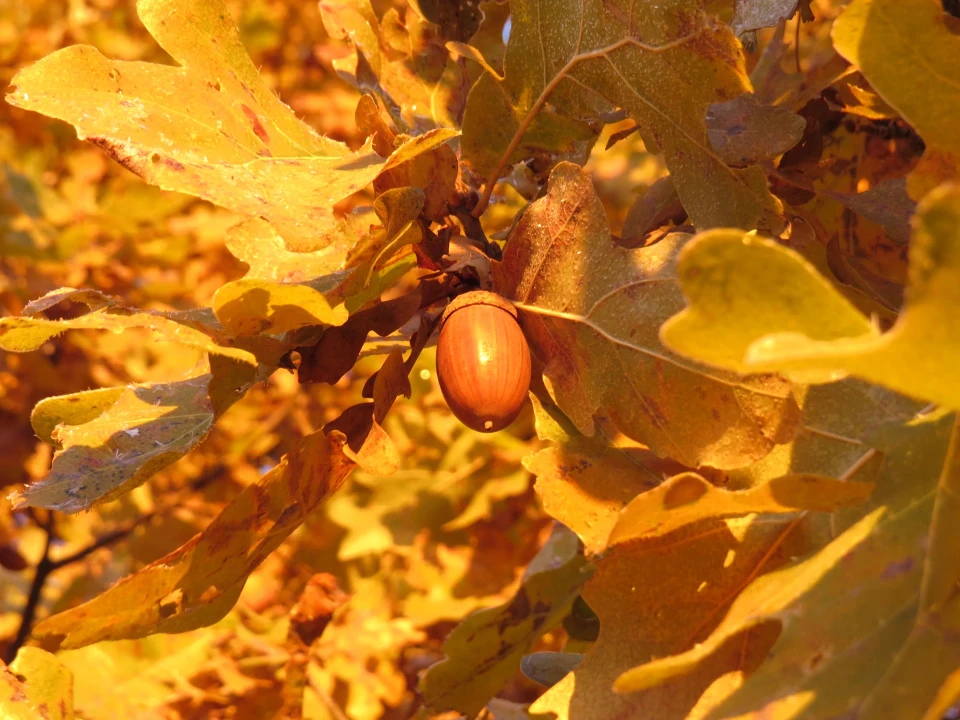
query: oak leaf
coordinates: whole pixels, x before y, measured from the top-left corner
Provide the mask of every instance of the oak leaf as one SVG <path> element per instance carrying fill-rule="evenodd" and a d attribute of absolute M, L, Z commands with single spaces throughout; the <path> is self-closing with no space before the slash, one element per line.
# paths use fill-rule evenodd
<path fill-rule="evenodd" d="M 739 48 L 729 28 L 712 22 L 697 2 L 628 3 L 623 0 L 568 0 L 547 3 L 542 0 L 525 0 L 512 4 L 512 22 L 503 80 L 487 72 L 474 86 L 468 99 L 463 126 L 463 159 L 488 182 L 488 193 L 507 165 L 532 156 L 567 153 L 596 139 L 596 129 L 587 121 L 616 106 L 624 109 L 660 147 L 684 207 L 697 228 L 740 225 L 778 231 L 783 225 L 778 201 L 771 196 L 760 168 L 732 170 L 711 147 L 706 128 L 707 108 L 713 103 L 732 99 L 750 89 Z"/>
<path fill-rule="evenodd" d="M 798 429 L 799 414 L 788 384 L 775 376 L 740 378 L 710 370 L 665 351 L 655 333 L 682 300 L 674 271 L 675 257 L 690 236 L 674 233 L 651 247 L 627 251 L 610 237 L 605 212 L 588 178 L 579 168 L 564 162 L 552 172 L 546 196 L 532 204 L 519 221 L 506 246 L 503 262 L 493 266 L 495 290 L 514 301 L 531 349 L 544 364 L 543 376 L 557 404 L 584 435 L 593 435 L 593 416 L 607 414 L 625 435 L 688 466 L 707 464 L 722 468 L 740 467 L 765 456 L 776 444 L 788 441 Z"/>
<path fill-rule="evenodd" d="M 49 648 L 76 648 L 100 641 L 142 637 L 159 632 L 182 632 L 212 624 L 222 618 L 234 605 L 250 573 L 325 500 L 338 489 L 355 465 L 343 453 L 347 438 L 341 434 L 318 431 L 306 437 L 268 473 L 237 495 L 206 529 L 178 549 L 125 578 L 94 599 L 41 621 L 34 629 L 33 636 Z"/>
<path fill-rule="evenodd" d="M 777 371 L 801 381 L 828 382 L 850 374 L 923 400 L 935 401 L 951 408 L 960 408 L 960 390 L 955 371 L 960 345 L 960 322 L 954 310 L 960 300 L 960 189 L 946 186 L 930 194 L 919 206 L 910 253 L 910 275 L 905 306 L 893 328 L 884 334 L 796 252 L 777 244 L 733 230 L 713 230 L 698 237 L 683 250 L 679 262 L 680 277 L 691 306 L 666 322 L 660 333 L 665 344 L 680 353 L 740 372 Z"/>

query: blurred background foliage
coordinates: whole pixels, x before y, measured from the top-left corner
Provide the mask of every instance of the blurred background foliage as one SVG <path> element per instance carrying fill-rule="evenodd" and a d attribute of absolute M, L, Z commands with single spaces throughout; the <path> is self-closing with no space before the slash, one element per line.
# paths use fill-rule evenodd
<path fill-rule="evenodd" d="M 284 665 L 290 613 L 314 573 L 330 573 L 350 597 L 309 655 L 304 717 L 361 720 L 409 717 L 415 712 L 417 673 L 443 657 L 439 648 L 447 632 L 470 611 L 509 600 L 527 565 L 550 533 L 551 521 L 538 506 L 520 459 L 538 447 L 530 409 L 509 433 L 485 436 L 466 429 L 447 411 L 435 379 L 432 350 L 427 349 L 414 373 L 414 399 L 397 404 L 385 427 L 404 458 L 399 473 L 384 479 L 357 471 L 336 497 L 297 531 L 252 575 L 236 608 L 219 625 L 181 635 L 103 643 L 58 655 L 74 674 L 76 711 L 80 717 L 165 718 L 266 717 L 283 706 L 284 688 L 276 673 Z M 31 409 L 42 398 L 101 387 L 180 378 L 201 360 L 201 353 L 153 339 L 144 330 L 121 333 L 72 333 L 27 356 L 0 352 L 0 649 L 3 656 L 17 635 L 35 571 L 50 528 L 49 574 L 37 607 L 36 620 L 86 601 L 138 569 L 177 548 L 208 524 L 241 487 L 255 481 L 301 438 L 361 399 L 361 388 L 379 362 L 364 360 L 336 385 L 299 386 L 294 375 L 282 369 L 229 410 L 200 448 L 121 499 L 69 517 L 33 508 L 12 512 L 6 495 L 45 475 L 54 449 L 37 439 L 29 421 Z M 208 306 L 217 287 L 242 276 L 246 268 L 224 248 L 224 232 L 242 218 L 208 203 L 150 186 L 77 136 L 70 126 L 0 102 L 0 315 L 18 315 L 28 301 L 59 287 L 91 287 L 144 309 L 179 310 Z M 316 2 L 238 0 L 228 3 L 245 45 L 266 81 L 308 124 L 354 148 L 363 144 L 353 119 L 358 93 L 331 70 L 330 60 L 348 54 L 349 47 L 326 37 Z M 170 62 L 137 19 L 134 0 L 10 0 L 0 3 L 0 81 L 6 88 L 17 70 L 62 47 L 84 42 L 117 59 Z M 604 152 L 605 139 L 620 126 L 610 126 L 591 160 L 601 195 L 609 204 L 613 226 L 621 225 L 634 193 L 664 173 L 661 161 L 645 152 L 637 134 Z M 505 230 L 525 200 L 507 186 L 499 204 L 483 219 L 490 233 Z M 539 686 L 518 674 L 501 696 L 527 703 L 539 695 Z M 567 643 L 566 631 L 559 629 L 544 636 L 535 649 L 562 649 Z M 367 205 L 372 198 L 358 195 L 348 202 Z"/>

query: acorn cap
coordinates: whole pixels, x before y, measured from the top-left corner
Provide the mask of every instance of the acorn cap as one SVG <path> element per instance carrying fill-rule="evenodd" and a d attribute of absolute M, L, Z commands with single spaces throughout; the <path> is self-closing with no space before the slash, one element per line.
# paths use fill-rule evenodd
<path fill-rule="evenodd" d="M 442 329 L 447 319 L 456 311 L 466 307 L 477 305 L 488 305 L 500 308 L 516 319 L 518 315 L 515 307 L 507 300 L 496 293 L 480 290 L 475 290 L 460 295 L 453 299 L 445 309 L 441 317 L 439 328 Z"/>

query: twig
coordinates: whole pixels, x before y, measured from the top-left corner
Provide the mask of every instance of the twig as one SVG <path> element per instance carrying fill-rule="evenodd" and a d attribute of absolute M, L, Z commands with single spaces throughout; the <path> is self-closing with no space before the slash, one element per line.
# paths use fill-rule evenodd
<path fill-rule="evenodd" d="M 199 476 L 189 487 L 174 500 L 140 517 L 124 527 L 99 537 L 89 545 L 69 555 L 57 560 L 50 560 L 49 553 L 51 548 L 53 532 L 53 516 L 50 510 L 49 520 L 43 524 L 47 536 L 42 558 L 37 565 L 27 600 L 21 615 L 21 622 L 15 637 L 5 654 L 4 661 L 8 664 L 12 661 L 29 636 L 38 605 L 48 576 L 55 571 L 84 559 L 95 551 L 109 546 L 126 537 L 136 529 L 161 514 L 169 511 L 181 504 L 189 495 L 201 489 L 224 471 L 223 466 L 218 465 Z"/>
<path fill-rule="evenodd" d="M 35 572 L 24 609 L 21 615 L 21 621 L 15 637 L 5 654 L 4 660 L 8 665 L 14 660 L 20 648 L 24 643 L 30 632 L 32 625 L 47 577 L 54 569 L 49 557 L 53 535 L 53 516 L 51 511 L 48 515 L 48 519 L 42 524 L 46 534 L 46 538 L 42 557 L 36 567 Z"/>

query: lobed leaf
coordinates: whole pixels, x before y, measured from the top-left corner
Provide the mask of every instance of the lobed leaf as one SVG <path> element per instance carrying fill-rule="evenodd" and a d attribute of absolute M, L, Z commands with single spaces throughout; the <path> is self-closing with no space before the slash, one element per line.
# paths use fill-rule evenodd
<path fill-rule="evenodd" d="M 941 182 L 955 178 L 960 167 L 960 140 L 955 130 L 955 119 L 960 113 L 960 90 L 955 81 L 960 69 L 960 38 L 947 27 L 943 8 L 926 0 L 857 0 L 849 5 L 833 24 L 832 33 L 835 48 L 845 58 L 858 67 L 879 95 L 916 129 L 926 144 L 926 153 L 910 177 L 908 186 L 912 197 L 919 199 Z M 912 58 L 908 63 L 892 62 L 891 58 Z"/>
<path fill-rule="evenodd" d="M 910 252 L 910 274 L 905 306 L 892 330 L 882 333 L 794 251 L 772 242 L 733 231 L 713 231 L 699 236 L 680 254 L 679 273 L 691 306 L 666 322 L 661 331 L 662 342 L 679 353 L 740 372 L 779 371 L 802 381 L 829 382 L 848 373 L 915 397 L 960 409 L 960 388 L 954 370 L 960 356 L 960 320 L 954 310 L 960 300 L 960 190 L 948 185 L 930 194 L 919 207 Z"/>
<path fill-rule="evenodd" d="M 501 294 L 516 301 L 520 322 L 533 351 L 544 364 L 544 379 L 557 404 L 583 434 L 592 435 L 595 414 L 609 415 L 619 430 L 664 457 L 671 457 L 688 466 L 707 464 L 722 468 L 740 467 L 763 457 L 777 444 L 789 441 L 799 427 L 799 413 L 788 384 L 775 376 L 740 378 L 690 363 L 664 349 L 657 337 L 657 329 L 681 302 L 674 268 L 675 258 L 689 236 L 674 233 L 649 248 L 623 249 L 610 237 L 605 212 L 588 178 L 578 167 L 563 162 L 552 172 L 546 196 L 528 207 L 506 246 L 503 262 L 493 267 L 494 286 Z"/>
<path fill-rule="evenodd" d="M 247 351 L 218 344 L 207 335 L 193 328 L 160 315 L 144 312 L 132 314 L 115 314 L 105 310 L 100 310 L 67 320 L 52 320 L 36 317 L 12 317 L 0 318 L 0 348 L 12 352 L 30 352 L 38 349 L 46 342 L 68 330 L 83 329 L 111 330 L 117 333 L 129 328 L 144 328 L 160 334 L 164 339 L 253 366 L 258 365 L 255 357 Z"/>
<path fill-rule="evenodd" d="M 625 507 L 612 531 L 608 543 L 613 545 L 635 539 L 666 534 L 704 518 L 737 516 L 755 513 L 787 513 L 806 510 L 824 512 L 829 512 L 845 506 L 859 504 L 866 500 L 873 488 L 871 483 L 852 482 L 814 475 L 786 475 L 738 492 L 732 492 L 715 487 L 695 473 L 683 473 L 669 479 L 658 487 L 638 496 Z"/>
<path fill-rule="evenodd" d="M 172 383 L 135 385 L 93 391 L 49 399 L 37 405 L 33 416 L 42 420 L 45 430 L 53 423 L 51 438 L 59 447 L 50 470 L 44 478 L 14 495 L 15 506 L 40 506 L 71 513 L 89 508 L 92 504 L 112 500 L 140 485 L 153 475 L 186 455 L 206 437 L 214 423 L 215 410 L 208 394 L 211 374 L 203 374 Z"/>
<path fill-rule="evenodd" d="M 619 677 L 616 688 L 623 692 L 639 691 L 697 671 L 699 665 L 723 648 L 762 627 L 775 627 L 779 635 L 766 662 L 707 717 L 772 717 L 810 720 L 841 714 L 855 708 L 857 718 L 921 717 L 956 667 L 957 655 L 950 638 L 957 618 L 953 593 L 944 590 L 957 581 L 957 562 L 945 548 L 956 545 L 956 526 L 944 523 L 957 512 L 952 496 L 957 480 L 957 427 L 946 451 L 951 417 L 939 416 L 888 431 L 883 470 L 867 513 L 836 518 L 842 534 L 820 551 L 757 579 L 738 596 L 720 626 L 702 643 L 680 655 L 651 662 Z"/>
<path fill-rule="evenodd" d="M 340 278 L 336 275 L 331 278 L 319 278 L 320 282 L 298 284 L 246 278 L 228 283 L 219 288 L 213 297 L 213 309 L 226 331 L 233 336 L 258 335 L 274 335 L 296 330 L 303 327 L 325 325 L 341 325 L 347 320 L 349 313 L 343 304 L 332 305 L 327 295 L 318 287 L 332 290 Z"/>
<path fill-rule="evenodd" d="M 142 637 L 152 634 L 184 632 L 217 622 L 232 608 L 251 572 L 324 501 L 340 487 L 354 465 L 342 452 L 347 440 L 342 434 L 317 431 L 307 436 L 268 473 L 238 494 L 205 530 L 178 549 L 125 578 L 105 592 L 90 601 L 43 620 L 34 629 L 32 636 L 50 648 L 76 648 L 100 641 Z"/>
<path fill-rule="evenodd" d="M 321 136 L 295 116 L 264 82 L 243 47 L 223 0 L 139 0 L 137 8 L 141 21 L 179 66 L 108 60 L 93 47 L 80 45 L 65 48 L 20 71 L 13 80 L 17 90 L 6 98 L 9 103 L 72 123 L 81 138 L 86 138 L 153 185 L 201 197 L 229 209 L 270 221 L 292 250 L 309 250 L 331 244 L 335 222 L 332 205 L 372 182 L 385 162 L 367 145 L 355 153 L 343 144 Z"/>
<path fill-rule="evenodd" d="M 452 709 L 473 718 L 518 669 L 523 658 L 537 638 L 560 621 L 591 572 L 591 565 L 581 554 L 576 536 L 559 525 L 551 538 L 527 568 L 521 586 L 508 604 L 476 611 L 469 616 L 448 635 L 442 648 L 447 658 L 431 666 L 421 680 L 420 688 L 427 706 L 438 713 Z"/>
<path fill-rule="evenodd" d="M 586 120 L 613 106 L 623 108 L 655 142 L 662 151 L 681 200 L 693 223 L 700 228 L 735 225 L 778 231 L 783 225 L 779 203 L 769 192 L 762 172 L 756 166 L 743 171 L 731 169 L 712 148 L 707 135 L 706 116 L 709 105 L 731 99 L 750 89 L 739 48 L 729 28 L 711 22 L 697 1 L 667 0 L 653 4 L 600 0 L 519 0 L 511 5 L 512 23 L 503 80 L 487 72 L 470 91 L 464 118 L 463 159 L 492 186 L 510 164 L 531 157 L 571 152 L 595 139 L 597 131 Z"/>

